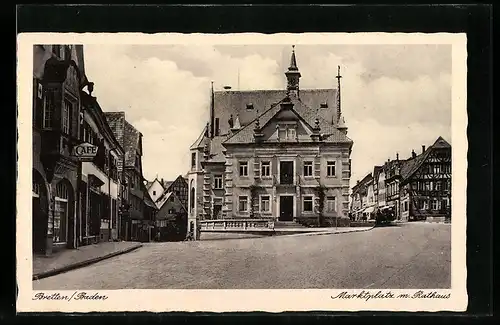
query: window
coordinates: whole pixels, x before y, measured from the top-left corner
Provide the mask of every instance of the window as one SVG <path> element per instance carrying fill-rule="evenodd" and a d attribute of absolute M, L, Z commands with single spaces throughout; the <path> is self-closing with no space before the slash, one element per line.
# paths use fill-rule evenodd
<path fill-rule="evenodd" d="M 239 199 L 239 211 L 242 212 L 246 212 L 248 208 L 247 196 L 240 196 Z"/>
<path fill-rule="evenodd" d="M 195 169 L 196 165 L 196 154 L 194 151 L 191 156 L 191 169 Z"/>
<path fill-rule="evenodd" d="M 433 173 L 436 174 L 440 174 L 441 172 L 441 165 L 437 165 L 439 164 L 433 166 Z"/>
<path fill-rule="evenodd" d="M 215 118 L 215 128 L 214 130 L 215 136 L 218 136 L 220 132 L 219 131 L 219 118 Z"/>
<path fill-rule="evenodd" d="M 156 191 L 153 191 L 153 195 L 156 195 Z"/>
<path fill-rule="evenodd" d="M 441 181 L 437 181 L 435 185 L 435 189 L 438 191 L 440 191 L 442 188 L 442 183 Z"/>
<path fill-rule="evenodd" d="M 437 199 L 433 199 L 432 202 L 432 210 L 438 210 L 438 201 Z"/>
<path fill-rule="evenodd" d="M 249 110 L 253 110 L 254 108 L 253 104 L 251 103 L 247 103 L 246 105 L 246 109 Z"/>
<path fill-rule="evenodd" d="M 284 140 L 286 137 L 286 129 L 284 128 L 279 128 L 278 131 L 278 139 L 280 140 Z"/>
<path fill-rule="evenodd" d="M 261 177 L 270 177 L 270 162 L 268 161 L 263 161 L 265 162 L 261 162 Z"/>
<path fill-rule="evenodd" d="M 404 203 L 404 211 L 408 211 L 408 203 L 406 200 Z"/>
<path fill-rule="evenodd" d="M 248 162 L 240 162 L 239 165 L 239 175 L 242 176 L 248 176 Z"/>
<path fill-rule="evenodd" d="M 192 212 L 194 208 L 195 194 L 195 188 L 193 187 L 191 188 L 190 203 L 190 212 Z"/>
<path fill-rule="evenodd" d="M 304 196 L 303 199 L 303 211 L 306 212 L 312 212 L 313 210 L 313 197 L 311 196 Z"/>
<path fill-rule="evenodd" d="M 327 212 L 335 212 L 336 210 L 336 197 L 330 196 L 332 197 L 327 197 Z"/>
<path fill-rule="evenodd" d="M 53 115 L 54 106 L 53 93 L 50 91 L 46 91 L 46 96 L 43 103 L 43 127 L 46 128 L 50 128 L 52 127 Z"/>
<path fill-rule="evenodd" d="M 296 139 L 296 130 L 293 128 L 288 128 L 287 131 L 287 138 L 288 140 L 292 140 Z"/>
<path fill-rule="evenodd" d="M 327 176 L 332 177 L 336 176 L 336 165 L 335 161 L 328 161 L 327 164 Z"/>
<path fill-rule="evenodd" d="M 269 212 L 270 210 L 270 196 L 266 196 L 268 195 L 264 196 L 261 196 L 261 200 L 260 209 L 262 212 Z"/>
<path fill-rule="evenodd" d="M 303 171 L 304 177 L 309 177 L 313 176 L 313 162 L 309 161 L 305 161 L 307 162 L 304 162 L 304 169 Z"/>
<path fill-rule="evenodd" d="M 223 187 L 223 182 L 222 175 L 215 175 L 214 178 L 214 189 L 222 189 Z"/>

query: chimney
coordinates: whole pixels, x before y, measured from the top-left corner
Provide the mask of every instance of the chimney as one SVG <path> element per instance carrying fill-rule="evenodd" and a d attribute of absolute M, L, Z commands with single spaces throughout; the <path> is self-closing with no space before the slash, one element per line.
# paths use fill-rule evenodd
<path fill-rule="evenodd" d="M 399 155 L 400 154 L 396 153 L 396 160 L 399 160 Z"/>
<path fill-rule="evenodd" d="M 415 158 L 417 156 L 414 150 L 412 150 L 412 158 Z"/>
<path fill-rule="evenodd" d="M 422 145 L 422 153 L 424 153 L 426 149 L 426 146 L 424 145 Z"/>

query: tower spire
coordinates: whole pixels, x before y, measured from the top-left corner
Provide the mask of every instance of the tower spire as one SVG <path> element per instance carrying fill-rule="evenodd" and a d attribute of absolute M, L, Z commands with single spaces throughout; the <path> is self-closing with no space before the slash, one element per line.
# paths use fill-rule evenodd
<path fill-rule="evenodd" d="M 298 97 L 299 91 L 299 80 L 301 76 L 297 64 L 295 52 L 295 45 L 292 45 L 292 52 L 290 60 L 290 65 L 285 73 L 287 80 L 287 93 L 290 94 L 297 95 Z"/>
<path fill-rule="evenodd" d="M 341 117 L 341 80 L 342 76 L 340 74 L 340 65 L 338 66 L 338 70 L 337 77 L 336 75 L 338 85 L 337 86 L 337 122 L 339 122 Z"/>
<path fill-rule="evenodd" d="M 214 118 L 215 120 L 214 113 L 214 89 L 213 85 L 214 83 L 215 82 L 211 81 L 211 92 L 210 111 L 210 128 L 209 137 L 213 139 L 215 131 L 214 126 Z"/>

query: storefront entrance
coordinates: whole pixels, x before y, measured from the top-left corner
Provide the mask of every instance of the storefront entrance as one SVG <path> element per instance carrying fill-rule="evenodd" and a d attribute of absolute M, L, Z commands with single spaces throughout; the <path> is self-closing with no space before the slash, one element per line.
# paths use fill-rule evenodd
<path fill-rule="evenodd" d="M 71 185 L 66 179 L 64 179 L 57 183 L 56 187 L 54 207 L 53 237 L 53 242 L 55 246 L 64 246 L 69 248 L 73 246 L 74 232 L 74 204 L 73 193 Z"/>
<path fill-rule="evenodd" d="M 33 171 L 32 188 L 32 249 L 34 253 L 39 254 L 45 253 L 46 242 L 48 226 L 48 201 L 46 187 L 44 179 L 36 170 Z"/>

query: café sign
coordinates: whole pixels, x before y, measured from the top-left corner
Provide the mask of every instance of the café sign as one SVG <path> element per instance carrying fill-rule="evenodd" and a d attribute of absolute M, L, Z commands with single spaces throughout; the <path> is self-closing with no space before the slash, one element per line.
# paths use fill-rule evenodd
<path fill-rule="evenodd" d="M 77 158 L 81 161 L 92 161 L 96 155 L 98 151 L 98 147 L 92 144 L 88 143 L 81 143 L 83 144 L 76 145 L 73 150 L 73 156 Z"/>

